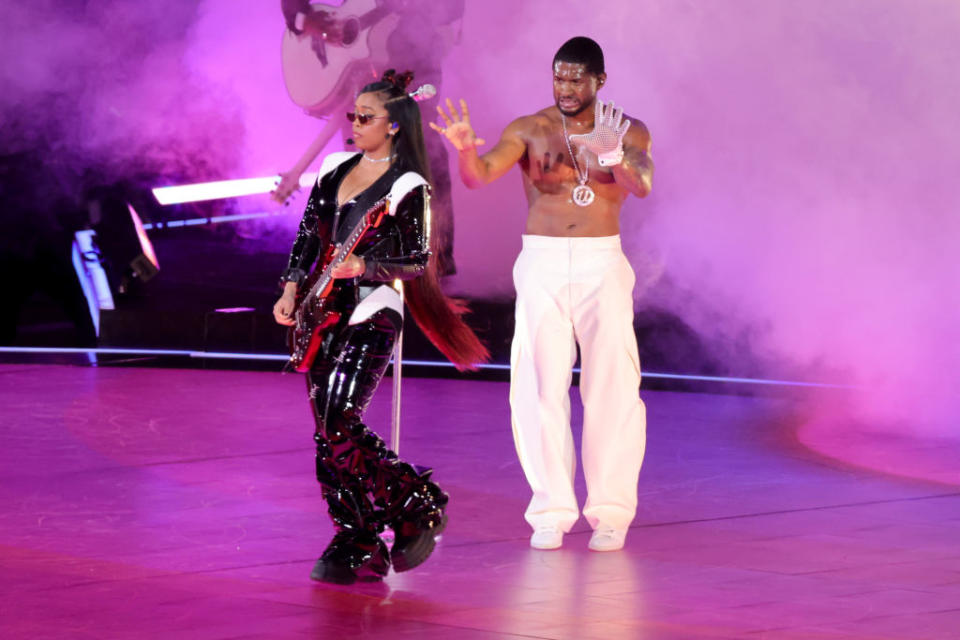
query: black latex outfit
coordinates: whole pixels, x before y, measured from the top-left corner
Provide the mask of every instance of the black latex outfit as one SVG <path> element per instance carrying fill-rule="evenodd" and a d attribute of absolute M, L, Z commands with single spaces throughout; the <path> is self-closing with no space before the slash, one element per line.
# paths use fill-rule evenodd
<path fill-rule="evenodd" d="M 381 224 L 365 233 L 354 253 L 364 258 L 367 270 L 360 278 L 336 280 L 335 301 L 342 314 L 339 322 L 325 337 L 323 346 L 306 378 L 315 421 L 316 472 L 336 530 L 334 538 L 319 560 L 310 577 L 328 582 L 349 583 L 355 580 L 376 580 L 386 574 L 392 561 L 396 571 L 408 570 L 424 561 L 434 547 L 434 537 L 443 526 L 447 495 L 411 465 L 399 460 L 380 438 L 363 424 L 362 417 L 385 371 L 403 318 L 397 310 L 386 305 L 359 323 L 350 324 L 351 315 L 366 294 L 396 279 L 411 279 L 423 273 L 429 257 L 429 190 L 424 184 L 405 193 L 393 216 L 385 216 Z M 355 199 L 337 208 L 337 191 L 344 176 L 361 160 L 359 153 L 323 176 L 311 193 L 283 279 L 300 283 L 333 238 L 339 243 L 347 238 L 367 208 L 388 193 L 401 172 L 393 168 Z M 387 525 L 394 529 L 395 541 L 389 552 L 379 535 Z"/>

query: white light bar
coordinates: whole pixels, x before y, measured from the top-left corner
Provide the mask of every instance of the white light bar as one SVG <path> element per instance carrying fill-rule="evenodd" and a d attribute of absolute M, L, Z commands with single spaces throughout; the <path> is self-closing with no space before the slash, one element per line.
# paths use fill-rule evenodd
<path fill-rule="evenodd" d="M 154 223 L 144 223 L 144 229 L 149 230 L 211 224 L 284 215 L 289 212 L 285 209 L 274 212 L 262 212 L 242 214 L 234 214 L 201 218 L 182 219 L 178 220 L 162 221 Z"/>
<path fill-rule="evenodd" d="M 263 177 L 220 181 L 175 186 L 157 187 L 152 189 L 155 198 L 162 205 L 169 205 L 246 196 L 268 193 L 277 188 L 278 176 Z M 311 173 L 306 173 L 300 176 L 299 184 L 303 187 L 312 185 L 315 179 L 315 175 Z"/>

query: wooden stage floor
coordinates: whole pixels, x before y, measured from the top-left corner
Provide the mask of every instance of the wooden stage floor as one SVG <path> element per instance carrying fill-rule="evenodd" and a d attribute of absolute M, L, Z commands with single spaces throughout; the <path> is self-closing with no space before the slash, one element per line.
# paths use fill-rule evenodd
<path fill-rule="evenodd" d="M 522 514 L 529 493 L 513 450 L 505 383 L 407 378 L 404 382 L 402 457 L 435 467 L 435 479 L 451 494 L 450 524 L 431 559 L 413 572 L 390 575 L 383 583 L 341 587 L 310 582 L 308 572 L 332 533 L 312 472 L 312 430 L 301 377 L 260 372 L 21 365 L 3 365 L 0 376 L 0 638 L 359 638 L 474 639 L 909 638 L 960 638 L 960 488 L 873 472 L 819 456 L 798 444 L 794 434 L 804 416 L 796 402 L 785 397 L 645 392 L 649 418 L 648 451 L 639 486 L 640 509 L 622 553 L 588 552 L 588 530 L 582 518 L 560 551 L 531 550 Z M 371 425 L 387 425 L 390 393 L 384 388 L 367 416 Z M 575 420 L 581 411 L 574 392 Z"/>

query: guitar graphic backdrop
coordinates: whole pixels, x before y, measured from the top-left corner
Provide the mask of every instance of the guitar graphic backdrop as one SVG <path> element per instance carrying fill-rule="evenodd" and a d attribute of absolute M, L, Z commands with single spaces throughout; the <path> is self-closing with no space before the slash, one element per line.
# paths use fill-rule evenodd
<path fill-rule="evenodd" d="M 399 17 L 378 0 L 347 0 L 340 6 L 302 0 L 283 0 L 282 8 L 287 24 L 282 43 L 282 66 L 285 85 L 293 102 L 312 114 L 325 115 L 342 101 L 344 95 L 351 95 L 359 85 L 376 80 L 388 63 L 387 40 L 399 22 Z"/>

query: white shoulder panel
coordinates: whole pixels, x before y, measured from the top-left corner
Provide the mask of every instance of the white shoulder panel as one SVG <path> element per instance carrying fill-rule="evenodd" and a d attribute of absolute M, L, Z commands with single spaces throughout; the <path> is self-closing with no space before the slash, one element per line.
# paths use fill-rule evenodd
<path fill-rule="evenodd" d="M 333 152 L 324 157 L 319 171 L 317 177 L 317 183 L 319 183 L 323 176 L 332 171 L 346 161 L 356 155 L 356 152 L 348 151 L 343 151 L 341 152 Z"/>
<path fill-rule="evenodd" d="M 417 187 L 428 184 L 426 180 L 419 174 L 413 171 L 402 174 L 393 184 L 389 196 L 390 202 L 389 215 L 395 215 L 399 204 L 407 194 Z"/>

